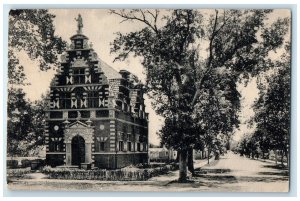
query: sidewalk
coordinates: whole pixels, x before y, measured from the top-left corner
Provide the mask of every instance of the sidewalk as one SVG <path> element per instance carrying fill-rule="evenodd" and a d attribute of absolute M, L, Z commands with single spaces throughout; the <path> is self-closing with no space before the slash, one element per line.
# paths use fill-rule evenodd
<path fill-rule="evenodd" d="M 268 159 L 256 158 L 252 160 L 256 160 L 264 162 L 276 164 L 276 161 Z M 281 165 L 281 161 L 279 159 L 277 162 L 277 165 Z M 287 166 L 287 163 L 285 162 L 282 164 L 285 166 Z"/>

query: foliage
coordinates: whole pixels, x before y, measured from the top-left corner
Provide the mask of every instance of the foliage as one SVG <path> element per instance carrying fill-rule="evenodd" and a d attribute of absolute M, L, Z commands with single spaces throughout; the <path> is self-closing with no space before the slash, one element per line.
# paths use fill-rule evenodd
<path fill-rule="evenodd" d="M 17 168 L 18 166 L 18 160 L 9 160 L 5 161 L 7 162 L 7 168 Z"/>
<path fill-rule="evenodd" d="M 57 64 L 58 60 L 56 55 L 61 53 L 66 43 L 59 37 L 54 34 L 55 29 L 53 23 L 53 19 L 55 16 L 51 14 L 46 10 L 42 9 L 18 9 L 16 10 L 10 10 L 9 17 L 9 33 L 8 44 L 9 50 L 8 55 L 9 59 L 8 68 L 8 72 L 9 84 L 24 85 L 24 81 L 26 80 L 26 76 L 24 73 L 24 66 L 20 65 L 20 59 L 18 55 L 21 51 L 25 51 L 30 59 L 38 61 L 41 70 L 46 70 L 50 68 L 52 64 Z"/>
<path fill-rule="evenodd" d="M 288 43 L 285 47 L 285 51 L 279 61 L 275 62 L 273 71 L 272 71 L 267 74 L 263 74 L 258 81 L 259 91 L 260 89 L 259 97 L 256 101 L 254 105 L 255 115 L 253 120 L 256 124 L 255 136 L 260 145 L 260 148 L 265 151 L 270 149 L 283 151 L 286 155 L 289 146 L 290 132 L 290 104 L 291 99 L 290 94 L 291 94 L 290 77 L 290 46 Z"/>
<path fill-rule="evenodd" d="M 207 19 L 203 14 L 208 11 L 196 10 L 171 10 L 160 18 L 158 10 L 136 10 L 111 10 L 113 14 L 120 16 L 125 21 L 143 22 L 145 27 L 141 30 L 125 34 L 119 33 L 112 44 L 112 52 L 118 53 L 116 59 L 124 60 L 132 54 L 142 58 L 142 63 L 146 71 L 146 87 L 153 100 L 153 106 L 157 113 L 165 117 L 165 125 L 161 131 L 162 142 L 177 150 L 183 150 L 179 155 L 186 156 L 185 151 L 192 147 L 202 146 L 204 137 L 212 136 L 207 142 L 212 142 L 220 132 L 228 135 L 238 124 L 237 113 L 239 109 L 239 100 L 240 96 L 236 88 L 236 82 L 248 82 L 249 76 L 253 76 L 272 67 L 268 54 L 282 46 L 284 37 L 288 30 L 289 19 L 279 19 L 270 25 L 266 22 L 268 14 L 272 12 L 271 10 L 214 10 Z M 162 20 L 161 24 L 156 23 L 158 19 Z M 206 49 L 205 53 L 199 50 Z"/>
<path fill-rule="evenodd" d="M 52 168 L 47 166 L 43 169 L 43 173 L 47 174 L 50 179 L 64 179 L 87 180 L 94 180 L 117 181 L 143 181 L 147 180 L 152 177 L 161 175 L 166 174 L 170 171 L 176 169 L 171 165 L 166 165 L 161 167 L 141 169 L 131 168 L 127 168 L 115 170 L 96 169 L 94 170 L 71 169 L 65 168 Z"/>
<path fill-rule="evenodd" d="M 46 104 L 45 96 L 42 96 L 42 100 L 33 103 L 25 99 L 25 94 L 22 89 L 9 88 L 8 93 L 8 107 L 7 114 L 8 118 L 7 125 L 7 153 L 12 156 L 18 155 L 19 156 L 24 156 L 28 155 L 28 151 L 32 150 L 41 145 L 43 145 L 44 141 L 43 131 L 44 127 L 44 111 Z"/>
<path fill-rule="evenodd" d="M 43 144 L 44 139 L 43 134 L 43 125 L 45 101 L 43 96 L 40 101 L 32 102 L 25 100 L 25 93 L 19 88 L 23 85 L 30 84 L 26 79 L 24 68 L 21 64 L 21 60 L 20 56 L 22 52 L 25 52 L 31 60 L 35 60 L 39 65 L 40 70 L 44 70 L 45 71 L 53 67 L 57 66 L 58 62 L 57 55 L 61 53 L 65 46 L 65 42 L 59 37 L 54 34 L 55 30 L 53 23 L 54 15 L 50 14 L 48 10 L 40 9 L 19 9 L 15 10 L 10 10 L 9 16 L 8 53 L 8 78 L 9 82 L 8 97 L 8 128 L 8 132 L 7 136 L 8 142 L 7 148 L 10 155 L 16 155 L 23 156 L 28 154 L 28 150 L 34 149 L 38 146 Z"/>
<path fill-rule="evenodd" d="M 20 168 L 16 169 L 7 169 L 7 177 L 23 177 L 27 174 L 31 172 L 31 169 L 29 168 Z"/>

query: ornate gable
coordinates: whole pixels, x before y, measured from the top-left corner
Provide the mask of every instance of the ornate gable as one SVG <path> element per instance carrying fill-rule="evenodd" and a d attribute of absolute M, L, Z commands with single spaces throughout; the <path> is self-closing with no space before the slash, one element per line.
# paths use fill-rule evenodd
<path fill-rule="evenodd" d="M 74 67 L 89 67 L 87 61 L 83 58 L 74 58 L 74 60 L 75 61 L 71 62 L 71 66 Z"/>

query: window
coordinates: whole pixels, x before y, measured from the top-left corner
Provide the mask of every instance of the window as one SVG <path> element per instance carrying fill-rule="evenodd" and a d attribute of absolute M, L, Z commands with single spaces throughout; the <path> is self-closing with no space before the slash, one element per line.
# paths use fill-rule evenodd
<path fill-rule="evenodd" d="M 105 142 L 100 142 L 100 151 L 104 151 L 105 149 Z"/>
<path fill-rule="evenodd" d="M 98 92 L 96 91 L 92 91 L 88 92 L 88 98 L 87 96 L 88 100 L 88 107 L 91 108 L 97 108 L 99 105 L 99 99 Z"/>
<path fill-rule="evenodd" d="M 131 142 L 127 142 L 127 149 L 128 151 L 132 151 L 132 147 Z"/>
<path fill-rule="evenodd" d="M 51 140 L 50 145 L 49 149 L 50 147 L 50 151 L 55 152 L 60 152 L 61 150 L 61 145 L 60 141 L 52 141 Z"/>
<path fill-rule="evenodd" d="M 137 143 L 137 151 L 141 151 L 141 147 L 140 143 Z"/>
<path fill-rule="evenodd" d="M 71 105 L 71 94 L 69 93 L 65 93 L 61 95 L 60 102 L 60 107 L 64 109 L 69 109 Z"/>
<path fill-rule="evenodd" d="M 124 151 L 124 145 L 123 141 L 119 141 L 119 151 Z"/>
<path fill-rule="evenodd" d="M 75 43 L 75 49 L 82 49 L 83 44 L 82 46 L 82 40 L 76 40 Z"/>
<path fill-rule="evenodd" d="M 127 133 L 127 140 L 131 140 L 131 133 Z"/>
<path fill-rule="evenodd" d="M 77 68 L 79 69 L 75 69 L 73 70 L 74 84 L 81 84 L 85 83 L 85 69 L 83 68 Z"/>

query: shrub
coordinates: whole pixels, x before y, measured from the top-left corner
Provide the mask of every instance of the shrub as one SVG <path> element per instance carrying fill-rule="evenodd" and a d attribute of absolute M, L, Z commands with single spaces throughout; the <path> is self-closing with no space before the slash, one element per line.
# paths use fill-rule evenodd
<path fill-rule="evenodd" d="M 7 160 L 7 168 L 17 168 L 18 166 L 18 160 Z"/>
<path fill-rule="evenodd" d="M 26 174 L 31 172 L 30 168 L 20 168 L 16 169 L 7 169 L 7 176 L 10 177 L 22 177 Z"/>
<path fill-rule="evenodd" d="M 45 166 L 45 160 L 41 159 L 34 159 L 36 160 L 32 160 L 31 163 L 31 168 L 32 170 L 36 170 L 40 169 Z"/>
<path fill-rule="evenodd" d="M 27 159 L 25 159 L 21 161 L 22 167 L 22 168 L 31 167 L 31 161 Z"/>
<path fill-rule="evenodd" d="M 177 165 L 165 165 L 165 166 L 153 168 L 143 169 L 130 168 L 126 168 L 115 170 L 98 169 L 88 170 L 77 169 L 59 168 L 52 168 L 48 166 L 44 167 L 43 173 L 47 174 L 49 179 L 63 179 L 86 180 L 95 180 L 118 181 L 143 181 L 147 180 L 152 177 L 164 174 L 166 174 L 170 171 L 177 169 Z"/>

